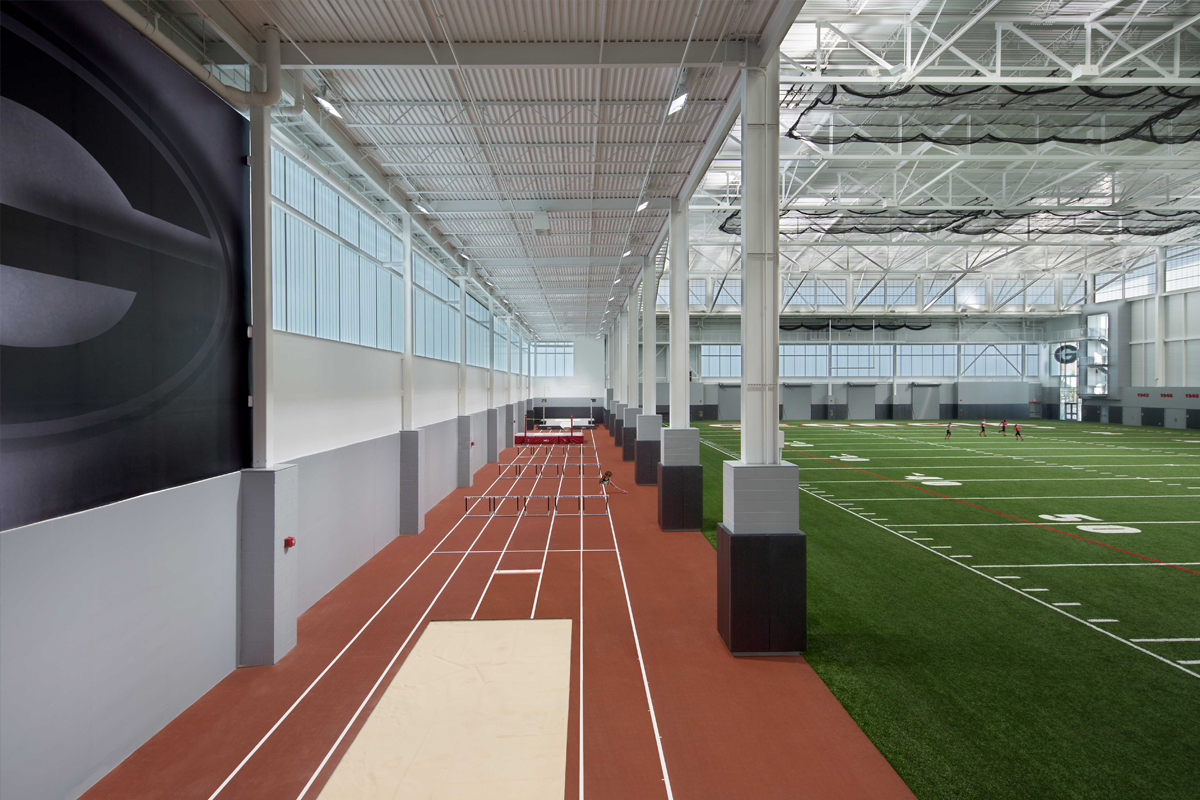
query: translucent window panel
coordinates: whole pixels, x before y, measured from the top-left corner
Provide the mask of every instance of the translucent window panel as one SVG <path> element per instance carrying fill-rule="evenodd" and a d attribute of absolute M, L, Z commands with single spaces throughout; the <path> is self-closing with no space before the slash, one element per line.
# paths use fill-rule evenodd
<path fill-rule="evenodd" d="M 1165 291 L 1169 292 L 1192 288 L 1200 287 L 1200 245 L 1187 245 L 1167 248 L 1165 264 Z M 1189 370 L 1189 380 L 1195 380 Z"/>
<path fill-rule="evenodd" d="M 967 277 L 960 280 L 955 287 L 957 303 L 960 306 L 969 306 L 982 308 L 986 302 L 986 284 L 984 278 L 971 278 Z"/>
<path fill-rule="evenodd" d="M 701 345 L 701 374 L 706 377 L 741 377 L 741 344 L 708 345 Z"/>
<path fill-rule="evenodd" d="M 518 373 L 522 373 L 521 354 L 521 344 L 514 331 L 510 336 L 510 347 L 509 368 L 511 372 Z"/>
<path fill-rule="evenodd" d="M 818 279 L 816 291 L 816 301 L 818 306 L 844 306 L 846 301 L 846 279 Z"/>
<path fill-rule="evenodd" d="M 431 324 L 429 317 L 430 298 L 425 292 L 419 289 L 413 289 L 413 306 L 414 354 L 418 356 L 428 356 L 429 350 L 429 331 Z"/>
<path fill-rule="evenodd" d="M 286 201 L 286 168 L 287 156 L 277 148 L 272 148 L 272 172 L 271 176 L 272 188 L 272 194 L 275 198 Z"/>
<path fill-rule="evenodd" d="M 1023 344 L 963 344 L 961 348 L 962 375 L 966 377 L 1017 377 L 1021 375 L 1023 364 Z"/>
<path fill-rule="evenodd" d="M 785 307 L 814 307 L 816 303 L 816 282 L 810 279 L 802 282 L 789 280 L 784 282 L 784 295 L 783 299 Z"/>
<path fill-rule="evenodd" d="M 821 344 L 781 344 L 780 349 L 780 377 L 826 377 L 829 373 L 829 350 L 827 345 Z"/>
<path fill-rule="evenodd" d="M 855 281 L 855 304 L 860 307 L 882 307 L 885 302 L 885 281 L 879 277 L 871 276 L 862 276 Z"/>
<path fill-rule="evenodd" d="M 1024 347 L 1025 354 L 1024 375 L 1027 377 L 1038 377 L 1040 373 L 1040 367 L 1041 359 L 1040 354 L 1041 346 L 1036 344 L 1026 344 Z"/>
<path fill-rule="evenodd" d="M 1127 300 L 1136 297 L 1142 297 L 1155 294 L 1156 288 L 1156 267 L 1155 258 L 1153 254 L 1138 260 L 1136 266 L 1124 275 L 1124 295 Z"/>
<path fill-rule="evenodd" d="M 272 208 L 272 323 L 275 330 L 287 330 L 286 229 L 286 212 L 278 206 Z"/>
<path fill-rule="evenodd" d="M 382 349 L 393 349 L 391 339 L 391 302 L 390 279 L 388 271 L 380 267 L 373 267 L 377 286 L 376 293 L 376 328 L 377 332 L 376 346 Z"/>
<path fill-rule="evenodd" d="M 404 289 L 403 279 L 395 274 L 390 274 L 392 350 L 398 352 L 404 352 L 405 344 Z"/>
<path fill-rule="evenodd" d="M 509 347 L 507 339 L 507 333 L 508 329 L 507 324 L 497 319 L 493 319 L 493 330 L 494 368 L 503 371 L 508 371 L 508 357 Z"/>
<path fill-rule="evenodd" d="M 669 284 L 669 274 L 664 273 L 659 280 L 657 290 L 657 297 L 656 304 L 662 306 L 669 306 L 670 301 L 669 294 L 670 289 Z"/>
<path fill-rule="evenodd" d="M 302 215 L 310 218 L 314 218 L 314 201 L 315 177 L 291 158 L 287 158 L 286 171 L 286 183 L 285 202 Z"/>
<path fill-rule="evenodd" d="M 360 214 L 359 219 L 359 248 L 372 257 L 376 257 L 376 223 L 366 214 Z"/>
<path fill-rule="evenodd" d="M 361 212 L 353 202 L 343 197 L 339 199 L 339 235 L 350 244 L 358 246 L 359 242 L 359 219 Z"/>
<path fill-rule="evenodd" d="M 1122 299 L 1122 277 L 1120 273 L 1105 272 L 1107 273 L 1098 273 L 1095 277 L 1095 302 L 1103 302 Z"/>
<path fill-rule="evenodd" d="M 927 279 L 924 283 L 924 303 L 928 308 L 951 307 L 956 306 L 956 291 L 957 287 L 953 278 L 941 278 L 937 279 Z"/>
<path fill-rule="evenodd" d="M 1063 277 L 1062 288 L 1062 302 L 1064 306 L 1077 305 L 1083 302 L 1086 290 L 1086 277 L 1081 275 L 1067 275 Z"/>
<path fill-rule="evenodd" d="M 339 318 L 340 272 L 339 264 L 340 245 L 331 237 L 318 231 L 316 235 L 316 333 L 318 337 L 335 340 L 340 340 Z"/>
<path fill-rule="evenodd" d="M 704 278 L 698 279 L 689 279 L 689 303 L 692 305 L 706 305 L 706 288 Z"/>
<path fill-rule="evenodd" d="M 726 279 L 722 282 L 718 282 L 719 290 L 717 294 L 716 305 L 741 305 L 741 283 L 740 279 Z"/>
<path fill-rule="evenodd" d="M 1055 304 L 1055 287 L 1053 278 L 1039 278 L 1030 283 L 1026 290 L 1026 303 L 1033 306 L 1049 306 Z"/>
<path fill-rule="evenodd" d="M 296 216 L 290 214 L 286 216 L 287 331 L 310 336 L 315 335 L 315 229 Z"/>
<path fill-rule="evenodd" d="M 389 232 L 383 226 L 377 226 L 376 231 L 376 256 L 382 263 L 391 260 L 391 242 L 392 238 Z"/>
<path fill-rule="evenodd" d="M 1092 338 L 1109 339 L 1109 316 L 1107 313 L 1087 315 L 1086 320 L 1087 336 Z"/>
<path fill-rule="evenodd" d="M 887 306 L 911 306 L 916 304 L 916 278 L 895 278 L 889 277 L 886 282 Z"/>
<path fill-rule="evenodd" d="M 994 276 L 993 281 L 993 302 L 996 308 L 1020 310 L 1025 304 L 1024 280 L 1019 276 Z"/>
<path fill-rule="evenodd" d="M 391 237 L 390 245 L 391 255 L 391 262 L 393 262 L 393 269 L 400 270 L 400 266 L 404 259 L 404 249 L 403 242 L 399 239 L 395 237 Z"/>
<path fill-rule="evenodd" d="M 957 367 L 958 349 L 957 345 L 939 344 L 898 344 L 895 351 L 896 365 L 896 375 L 903 377 L 952 377 L 957 375 Z"/>
<path fill-rule="evenodd" d="M 891 345 L 848 344 L 833 344 L 831 350 L 831 374 L 835 377 L 854 377 L 859 376 L 874 377 L 891 376 L 893 349 Z"/>
<path fill-rule="evenodd" d="M 339 197 L 334 189 L 323 181 L 317 181 L 315 187 L 316 194 L 315 213 L 314 219 L 318 224 L 332 232 L 337 232 L 340 224 L 339 213 Z"/>
<path fill-rule="evenodd" d="M 359 256 L 356 251 L 342 245 L 339 249 L 340 271 L 340 291 L 339 303 L 340 313 L 339 328 L 341 341 L 358 345 L 360 337 L 359 306 Z"/>
<path fill-rule="evenodd" d="M 533 367 L 535 376 L 544 377 L 573 377 L 573 342 L 538 342 L 533 345 Z"/>
<path fill-rule="evenodd" d="M 377 337 L 377 283 L 375 277 L 375 265 L 367 259 L 360 257 L 360 271 L 359 290 L 360 304 L 359 308 L 360 316 L 360 344 L 372 347 L 376 347 Z"/>

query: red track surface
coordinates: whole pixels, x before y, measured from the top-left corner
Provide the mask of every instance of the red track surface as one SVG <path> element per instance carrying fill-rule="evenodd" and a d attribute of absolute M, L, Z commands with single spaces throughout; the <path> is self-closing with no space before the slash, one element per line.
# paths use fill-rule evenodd
<path fill-rule="evenodd" d="M 568 463 L 586 462 L 594 473 L 596 455 L 630 494 L 613 496 L 609 516 L 462 517 L 463 496 L 483 494 L 499 472 L 493 464 L 476 473 L 474 488 L 456 491 L 428 514 L 424 534 L 396 539 L 299 618 L 298 646 L 275 666 L 237 669 L 89 790 L 88 798 L 209 798 L 225 782 L 217 798 L 287 799 L 316 796 L 429 619 L 504 618 L 573 618 L 574 625 L 566 798 L 666 798 L 668 778 L 675 798 L 912 798 L 907 788 L 802 658 L 732 658 L 716 633 L 716 553 L 699 533 L 663 533 L 656 526 L 656 488 L 634 487 L 633 472 L 603 429 L 596 430 L 596 450 L 574 447 Z M 486 494 L 597 494 L 597 478 L 552 477 L 499 480 Z M 552 458 L 544 447 L 504 452 L 501 461 L 564 463 L 561 446 Z M 493 572 L 543 568 L 541 574 Z M 662 757 L 655 743 L 654 719 L 661 735 Z"/>

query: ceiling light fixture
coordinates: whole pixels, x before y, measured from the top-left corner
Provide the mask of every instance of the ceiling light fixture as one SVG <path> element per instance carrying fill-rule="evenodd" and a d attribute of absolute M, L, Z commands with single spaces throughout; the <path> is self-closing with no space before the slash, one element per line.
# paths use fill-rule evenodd
<path fill-rule="evenodd" d="M 649 200 L 643 200 L 637 207 L 636 212 L 640 212 L 646 209 L 649 204 Z"/>
<path fill-rule="evenodd" d="M 632 254 L 632 250 L 628 250 L 623 253 L 622 258 L 630 256 Z"/>
<path fill-rule="evenodd" d="M 342 114 L 338 110 L 330 101 L 323 97 L 317 95 L 316 99 L 319 104 L 326 112 L 335 117 L 342 118 Z"/>
<path fill-rule="evenodd" d="M 428 214 L 432 213 L 429 210 L 419 203 L 413 203 L 421 213 Z"/>
<path fill-rule="evenodd" d="M 688 91 L 687 84 L 688 70 L 685 68 L 682 72 L 679 82 L 674 93 L 667 112 L 668 116 L 675 114 L 683 108 L 688 98 Z"/>

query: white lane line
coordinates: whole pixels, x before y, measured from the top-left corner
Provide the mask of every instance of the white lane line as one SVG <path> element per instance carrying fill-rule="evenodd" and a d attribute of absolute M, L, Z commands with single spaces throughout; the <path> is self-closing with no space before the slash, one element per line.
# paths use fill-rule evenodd
<path fill-rule="evenodd" d="M 936 550 L 945 549 L 952 549 L 952 546 L 944 545 L 942 546 L 933 546 L 930 548 Z"/>
<path fill-rule="evenodd" d="M 1027 592 L 1046 592 L 1050 590 L 1046 588 L 1028 588 L 1026 589 L 1020 589 L 1020 591 Z"/>
<path fill-rule="evenodd" d="M 446 540 L 468 516 L 465 512 L 462 516 L 394 591 L 380 606 L 320 673 L 313 680 L 209 797 L 210 800 L 218 796 L 229 783 L 317 684 L 404 587 Z M 514 457 L 513 463 L 524 455 L 528 447 L 523 447 Z M 498 476 L 488 487 L 485 494 L 501 480 Z M 477 500 L 472 509 L 479 505 L 482 500 Z M 489 515 L 489 521 L 495 515 Z"/>
<path fill-rule="evenodd" d="M 1120 621 L 1116 619 L 1100 618 L 1090 619 L 1086 621 L 1093 623 L 1115 623 Z"/>
<path fill-rule="evenodd" d="M 1138 642 L 1152 643 L 1169 642 L 1200 642 L 1200 638 L 1187 637 L 1185 638 L 1140 638 L 1132 639 L 1129 641 Z"/>
<path fill-rule="evenodd" d="M 615 527 L 611 514 L 611 508 L 605 506 L 616 553 L 617 561 L 624 591 L 629 618 L 649 712 L 653 728 L 667 799 L 673 800 L 673 794 L 658 724 L 636 625 L 619 546 L 615 532 Z M 580 718 L 582 719 L 583 698 L 580 694 Z M 581 787 L 580 796 L 582 799 L 582 764 L 581 767 Z M 581 513 L 581 537 L 583 518 Z M 582 652 L 580 663 L 582 672 Z M 598 455 L 596 463 L 599 467 Z M 594 432 L 592 436 L 594 445 Z"/>
<path fill-rule="evenodd" d="M 1051 604 L 1058 607 L 1065 607 L 1080 606 L 1082 603 L 1074 602 L 1062 602 L 1058 603 Z"/>
<path fill-rule="evenodd" d="M 1142 646 L 1131 642 L 1110 631 L 1090 623 L 1058 607 L 1054 604 L 1025 593 L 1016 587 L 1005 583 L 965 562 L 954 560 L 924 544 L 902 535 L 892 528 L 852 512 L 848 512 L 860 519 L 900 538 L 904 539 L 925 550 L 998 585 L 1022 595 L 1037 603 L 1103 635 L 1122 643 L 1150 657 L 1199 679 L 1200 672 L 1191 670 Z M 733 459 L 738 459 L 738 455 L 725 450 L 701 437 L 701 442 Z M 827 500 L 831 506 L 838 508 L 835 504 Z"/>
<path fill-rule="evenodd" d="M 557 503 L 555 503 L 555 507 L 552 514 L 546 540 L 541 567 L 531 611 L 530 619 L 534 619 L 536 614 L 536 609 L 540 595 L 540 591 L 543 579 L 555 522 L 557 518 Z M 561 495 L 563 479 L 565 478 L 565 467 L 560 474 L 560 481 L 558 490 L 558 494 Z M 582 477 L 583 471 L 582 462 L 580 465 L 580 474 Z M 582 457 L 582 447 L 581 449 L 581 459 Z"/>
<path fill-rule="evenodd" d="M 531 568 L 529 569 L 503 569 L 495 570 L 493 574 L 499 575 L 516 574 L 540 574 L 544 570 L 536 568 Z"/>
<path fill-rule="evenodd" d="M 1200 562 L 1148 562 L 1084 563 L 1050 564 L 1010 564 L 988 565 L 976 565 L 979 569 L 1002 568 L 1010 569 L 1029 568 L 1076 567 L 1099 567 L 1122 566 L 1200 566 Z"/>
<path fill-rule="evenodd" d="M 1020 580 L 1022 576 L 995 576 L 996 580 Z"/>
<path fill-rule="evenodd" d="M 1200 665 L 1200 660 L 1182 660 L 1177 662 L 1178 664 L 1185 665 Z"/>
<path fill-rule="evenodd" d="M 931 537 L 921 537 L 913 539 L 913 541 L 932 541 L 935 540 Z M 911 531 L 909 532 L 899 532 L 902 533 L 915 533 L 915 531 Z"/>
<path fill-rule="evenodd" d="M 968 559 L 973 557 L 970 555 L 951 555 L 950 558 L 957 559 Z"/>

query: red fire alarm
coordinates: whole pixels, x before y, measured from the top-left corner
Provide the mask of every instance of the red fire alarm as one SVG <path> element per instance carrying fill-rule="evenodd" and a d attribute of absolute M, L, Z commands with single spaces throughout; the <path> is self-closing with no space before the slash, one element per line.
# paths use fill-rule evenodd
<path fill-rule="evenodd" d="M 296 545 L 296 541 L 295 537 L 289 536 L 284 539 L 285 549 L 290 549 Z"/>

